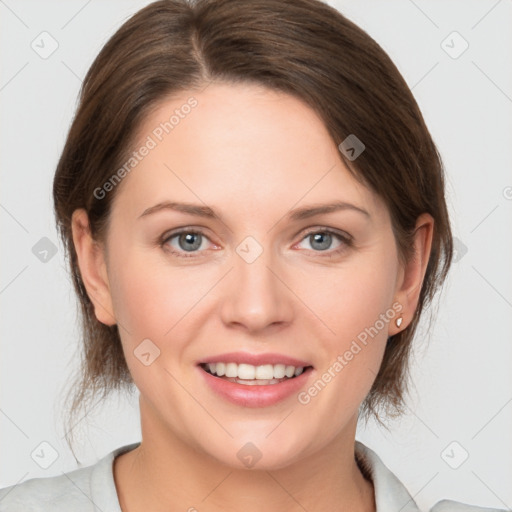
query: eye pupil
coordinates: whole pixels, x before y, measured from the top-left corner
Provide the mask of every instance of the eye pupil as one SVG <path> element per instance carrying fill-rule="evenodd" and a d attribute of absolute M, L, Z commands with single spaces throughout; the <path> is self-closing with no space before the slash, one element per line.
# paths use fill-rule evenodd
<path fill-rule="evenodd" d="M 197 233 L 185 233 L 180 236 L 179 239 L 180 246 L 183 250 L 188 251 L 196 250 L 200 247 L 201 243 L 200 237 L 201 235 Z M 192 245 L 186 245 L 182 245 L 181 241 L 186 241 L 187 243 L 188 244 L 192 243 Z M 194 243 L 194 237 L 197 237 L 195 245 Z M 199 240 L 199 243 L 197 243 L 197 240 Z"/>
<path fill-rule="evenodd" d="M 316 247 L 320 250 L 324 250 L 328 249 L 331 244 L 331 240 L 332 236 L 328 233 L 316 233 L 310 236 L 312 236 L 313 237 L 314 243 L 320 242 L 321 247 Z M 323 245 L 322 243 L 323 240 Z"/>
<path fill-rule="evenodd" d="M 175 254 L 185 256 L 185 252 L 193 256 L 193 252 L 199 255 L 204 235 L 198 231 L 186 231 L 184 230 L 168 237 L 163 243 L 171 245 L 171 239 L 178 240 L 178 250 L 172 251 Z M 342 236 L 331 232 L 328 230 L 310 232 L 303 240 L 309 239 L 310 244 L 314 251 L 319 252 L 325 252 L 332 257 L 330 250 L 333 242 L 333 237 L 341 240 L 341 248 L 334 251 L 337 255 L 343 248 L 349 246 L 350 242 Z"/>

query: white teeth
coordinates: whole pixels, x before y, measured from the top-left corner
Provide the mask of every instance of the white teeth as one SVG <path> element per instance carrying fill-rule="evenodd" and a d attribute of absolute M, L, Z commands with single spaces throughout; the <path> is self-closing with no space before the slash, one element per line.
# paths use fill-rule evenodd
<path fill-rule="evenodd" d="M 278 365 L 274 365 L 274 378 L 280 379 L 285 377 L 285 368 L 286 368 L 284 364 L 276 364 Z"/>
<path fill-rule="evenodd" d="M 294 376 L 295 371 L 295 367 L 293 366 L 286 366 L 285 371 L 285 375 L 290 378 Z"/>
<path fill-rule="evenodd" d="M 237 377 L 238 375 L 238 365 L 235 363 L 228 363 L 226 364 L 225 375 L 227 377 Z"/>
<path fill-rule="evenodd" d="M 255 378 L 256 369 L 254 366 L 246 364 L 242 364 L 238 365 L 238 378 L 243 379 L 250 380 L 254 380 Z"/>
<path fill-rule="evenodd" d="M 215 372 L 211 372 L 214 373 L 215 373 L 219 376 L 221 376 L 225 375 L 226 368 L 224 363 L 219 363 L 221 362 L 217 363 L 216 362 L 216 367 Z"/>
<path fill-rule="evenodd" d="M 264 365 L 256 367 L 255 368 L 255 378 L 257 379 L 270 380 L 274 378 L 274 370 L 273 365 L 267 364 L 269 365 Z"/>
<path fill-rule="evenodd" d="M 291 378 L 299 375 L 303 373 L 305 367 L 296 367 L 289 365 L 279 364 L 273 365 L 269 364 L 257 366 L 246 364 L 242 364 L 218 362 L 219 363 L 209 363 L 206 365 L 210 373 L 214 375 L 240 379 L 248 381 L 272 381 L 276 379 L 282 379 L 285 377 Z"/>

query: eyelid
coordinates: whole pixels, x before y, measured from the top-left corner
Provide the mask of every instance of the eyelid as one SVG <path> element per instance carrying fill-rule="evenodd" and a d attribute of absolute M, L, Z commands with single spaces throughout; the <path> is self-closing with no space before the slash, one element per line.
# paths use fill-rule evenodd
<path fill-rule="evenodd" d="M 319 225 L 320 226 L 316 226 L 309 228 L 304 229 L 306 230 L 301 231 L 302 235 L 301 241 L 307 236 L 314 233 L 327 233 L 334 234 L 348 241 L 352 241 L 353 237 L 348 233 L 342 230 L 337 229 Z"/>
<path fill-rule="evenodd" d="M 337 249 L 322 251 L 308 251 L 314 253 L 321 257 L 332 257 L 353 245 L 353 237 L 347 232 L 333 228 L 320 225 L 306 228 L 300 231 L 296 236 L 301 235 L 300 240 L 294 244 L 294 246 L 299 244 L 305 240 L 309 235 L 317 233 L 325 233 L 333 235 L 339 238 L 342 243 L 342 247 Z M 159 243 L 162 248 L 168 244 L 169 240 L 182 234 L 196 234 L 200 235 L 208 240 L 212 243 L 209 236 L 205 233 L 204 228 L 186 227 L 181 227 L 167 232 L 159 239 Z M 178 257 L 182 257 L 186 258 L 193 257 L 197 257 L 206 251 L 192 252 L 187 256 L 185 251 L 177 251 L 173 249 L 169 249 L 170 252 Z"/>
<path fill-rule="evenodd" d="M 300 240 L 293 247 L 301 243 L 311 235 L 316 233 L 329 234 L 338 238 L 341 243 L 340 247 L 324 251 L 307 250 L 308 253 L 318 257 L 327 259 L 341 256 L 346 251 L 354 246 L 353 236 L 341 230 L 324 226 L 315 226 L 317 227 L 306 228 L 306 230 L 301 232 L 302 234 Z"/>
<path fill-rule="evenodd" d="M 175 230 L 168 231 L 161 236 L 158 240 L 159 245 L 163 248 L 167 245 L 170 240 L 182 234 L 196 234 L 200 235 L 208 240 L 213 244 L 209 236 L 205 232 L 205 228 L 186 227 L 182 227 Z M 179 257 L 195 257 L 206 251 L 194 252 L 190 253 L 192 256 L 186 256 L 187 253 L 184 251 L 177 251 L 173 249 L 168 249 L 168 251 L 175 255 Z"/>

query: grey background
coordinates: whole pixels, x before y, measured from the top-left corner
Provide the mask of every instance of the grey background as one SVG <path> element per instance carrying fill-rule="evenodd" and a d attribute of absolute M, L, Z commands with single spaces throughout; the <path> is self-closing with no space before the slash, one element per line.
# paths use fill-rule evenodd
<path fill-rule="evenodd" d="M 483 506 L 512 508 L 512 371 L 512 228 L 512 66 L 512 1 L 345 0 L 328 2 L 366 30 L 390 54 L 413 91 L 445 163 L 447 174 L 447 193 L 458 255 L 440 302 L 438 318 L 429 337 L 420 330 L 416 338 L 412 374 L 414 384 L 406 416 L 390 423 L 390 433 L 373 424 L 359 429 L 357 438 L 375 450 L 425 510 L 443 497 Z M 149 1 L 136 0 L 0 1 L 1 74 L 0 79 L 0 149 L 1 171 L 0 212 L 1 247 L 0 302 L 1 365 L 0 369 L 1 487 L 35 477 L 56 475 L 77 467 L 64 440 L 61 409 L 64 386 L 77 364 L 78 334 L 74 297 L 55 230 L 51 202 L 51 186 L 54 170 L 72 117 L 81 80 L 96 54 L 119 25 Z M 81 448 L 77 455 L 87 465 L 117 447 L 140 439 L 137 394 L 130 399 L 115 396 L 103 407 L 98 407 L 75 427 Z M 47 470 L 33 453 L 54 453 L 57 457 Z M 44 59 L 30 45 L 39 46 L 39 52 L 51 50 L 52 38 L 59 44 L 56 51 Z M 452 57 L 463 48 L 463 40 L 451 35 L 456 30 L 470 46 L 458 58 Z M 56 246 L 56 254 L 40 252 L 51 247 L 43 236 Z M 470 457 L 456 469 L 449 467 L 459 464 L 466 451 Z"/>

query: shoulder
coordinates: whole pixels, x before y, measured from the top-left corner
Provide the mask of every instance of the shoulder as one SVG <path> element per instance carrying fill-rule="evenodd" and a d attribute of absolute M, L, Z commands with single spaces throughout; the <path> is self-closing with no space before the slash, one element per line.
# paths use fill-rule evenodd
<path fill-rule="evenodd" d="M 0 512 L 32 512 L 73 510 L 77 512 L 88 509 L 84 507 L 86 496 L 82 491 L 86 492 L 94 466 L 90 466 L 52 477 L 29 479 L 19 484 L 0 489 Z"/>
<path fill-rule="evenodd" d="M 113 463 L 115 456 L 137 447 L 140 443 L 134 443 L 119 448 L 109 453 L 94 464 L 52 477 L 30 479 L 18 484 L 0 489 L 0 512 L 85 512 L 101 510 L 112 512 L 121 512 L 115 486 L 113 471 Z"/>
<path fill-rule="evenodd" d="M 499 509 L 483 507 L 476 506 L 463 503 L 446 499 L 443 499 L 435 504 L 430 510 L 430 512 L 506 512 L 506 509 Z"/>
<path fill-rule="evenodd" d="M 404 485 L 390 469 L 386 466 L 377 453 L 360 441 L 356 440 L 355 445 L 356 460 L 363 474 L 373 482 L 377 512 L 391 510 L 406 512 L 420 512 L 420 509 L 407 489 Z M 429 512 L 508 512 L 504 509 L 484 508 L 446 499 L 439 501 L 431 508 Z"/>

